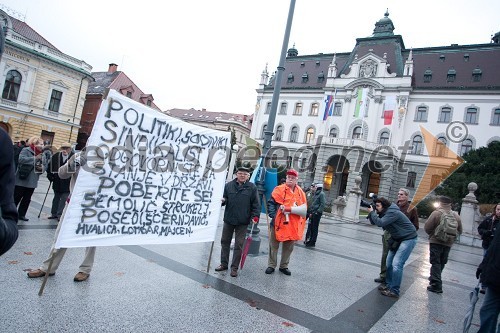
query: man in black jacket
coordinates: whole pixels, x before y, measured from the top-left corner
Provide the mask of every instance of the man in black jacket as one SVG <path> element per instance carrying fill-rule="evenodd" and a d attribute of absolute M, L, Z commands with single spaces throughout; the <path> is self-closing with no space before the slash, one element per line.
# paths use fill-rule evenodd
<path fill-rule="evenodd" d="M 242 249 L 245 238 L 247 227 L 251 221 L 258 224 L 261 207 L 258 192 L 255 184 L 249 182 L 249 170 L 243 167 L 239 167 L 237 173 L 237 177 L 225 185 L 222 204 L 225 205 L 224 222 L 221 240 L 221 263 L 214 271 L 224 271 L 228 269 L 230 248 L 231 241 L 234 233 L 235 241 L 230 275 L 235 278 L 238 274 L 238 267 L 240 263 L 242 253 Z"/>
<path fill-rule="evenodd" d="M 0 156 L 3 158 L 0 158 L 0 255 L 2 255 L 12 247 L 18 238 L 18 230 L 17 226 L 18 218 L 18 214 L 14 199 L 15 176 L 13 156 L 13 145 L 11 140 L 7 133 L 2 129 L 0 127 Z"/>
<path fill-rule="evenodd" d="M 61 150 L 52 156 L 49 163 L 47 175 L 48 179 L 52 182 L 52 186 L 54 193 L 53 202 L 52 200 L 51 216 L 47 219 L 55 219 L 59 220 L 61 216 L 66 203 L 66 201 L 70 193 L 70 179 L 61 179 L 58 175 L 59 168 L 67 162 L 69 158 L 73 155 L 71 143 L 66 143 L 60 146 Z"/>

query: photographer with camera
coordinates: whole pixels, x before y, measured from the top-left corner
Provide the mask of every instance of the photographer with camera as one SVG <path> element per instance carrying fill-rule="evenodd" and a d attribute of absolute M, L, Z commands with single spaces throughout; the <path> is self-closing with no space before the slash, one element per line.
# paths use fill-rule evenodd
<path fill-rule="evenodd" d="M 417 235 L 415 227 L 405 214 L 401 212 L 399 208 L 396 204 L 392 204 L 386 199 L 382 197 L 374 200 L 375 204 L 375 211 L 372 207 L 368 207 L 369 213 L 368 217 L 371 223 L 383 228 L 389 232 L 391 237 L 388 241 L 389 252 L 386 259 L 387 269 L 385 283 L 379 286 L 382 295 L 395 298 L 399 298 L 400 289 L 403 273 L 404 264 L 409 257 L 417 241 Z"/>
<path fill-rule="evenodd" d="M 409 219 L 413 224 L 417 231 L 419 228 L 419 221 L 417 209 L 416 207 L 410 208 L 409 194 L 410 194 L 409 190 L 404 188 L 400 188 L 398 192 L 398 199 L 396 204 L 399 208 Z M 383 250 L 381 260 L 381 267 L 379 275 L 379 278 L 374 279 L 375 282 L 385 284 L 387 267 L 386 264 L 386 260 L 389 249 L 388 248 L 388 242 L 391 237 L 390 233 L 386 230 L 384 230 L 384 234 L 382 236 L 382 240 Z M 377 198 L 374 194 L 373 198 L 374 200 Z"/>

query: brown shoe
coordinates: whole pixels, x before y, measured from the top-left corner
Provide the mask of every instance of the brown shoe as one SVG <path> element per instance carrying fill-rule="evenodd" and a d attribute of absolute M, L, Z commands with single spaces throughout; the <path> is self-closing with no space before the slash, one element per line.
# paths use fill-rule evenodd
<path fill-rule="evenodd" d="M 232 268 L 230 275 L 232 277 L 236 277 L 238 276 L 238 272 L 237 268 Z"/>
<path fill-rule="evenodd" d="M 224 271 L 228 269 L 228 267 L 221 264 L 222 265 L 219 265 L 216 269 L 215 267 L 215 271 L 219 272 L 220 271 Z"/>
<path fill-rule="evenodd" d="M 32 270 L 27 273 L 27 276 L 30 278 L 37 278 L 44 277 L 46 274 L 46 272 L 39 269 L 35 269 L 37 270 Z M 50 273 L 49 276 L 53 276 L 56 274 L 54 273 Z"/>
<path fill-rule="evenodd" d="M 74 280 L 76 282 L 82 282 L 87 280 L 90 274 L 88 274 L 83 272 L 79 272 L 75 275 Z"/>

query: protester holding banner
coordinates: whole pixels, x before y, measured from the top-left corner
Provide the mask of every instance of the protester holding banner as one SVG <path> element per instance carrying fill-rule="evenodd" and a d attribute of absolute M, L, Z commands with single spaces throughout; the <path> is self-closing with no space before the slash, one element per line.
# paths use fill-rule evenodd
<path fill-rule="evenodd" d="M 247 168 L 241 167 L 236 172 L 237 177 L 225 185 L 222 202 L 225 207 L 223 228 L 221 240 L 221 263 L 214 271 L 224 271 L 228 269 L 230 248 L 231 241 L 234 233 L 235 241 L 230 274 L 233 278 L 238 276 L 238 268 L 241 258 L 243 245 L 247 228 L 250 222 L 258 223 L 260 212 L 260 203 L 257 189 L 254 183 L 249 182 L 250 171 Z"/>
<path fill-rule="evenodd" d="M 295 241 L 302 239 L 306 221 L 305 217 L 292 213 L 292 207 L 306 206 L 303 208 L 307 209 L 307 200 L 304 191 L 297 185 L 298 177 L 298 172 L 292 168 L 286 172 L 286 180 L 285 184 L 279 185 L 274 189 L 268 202 L 268 213 L 271 218 L 271 227 L 269 241 L 269 248 L 268 267 L 265 272 L 267 274 L 273 274 L 277 265 L 277 255 L 279 248 L 279 244 L 282 243 L 282 251 L 279 271 L 286 275 L 291 275 L 291 271 L 288 269 L 288 265 Z"/>
<path fill-rule="evenodd" d="M 0 256 L 6 252 L 14 245 L 18 237 L 18 229 L 17 227 L 18 215 L 16 207 L 14 203 L 14 183 L 15 179 L 14 174 L 13 149 L 12 142 L 9 136 L 4 130 L 0 128 L 0 156 L 2 157 L 0 160 Z"/>
<path fill-rule="evenodd" d="M 66 252 L 66 248 L 55 249 L 54 246 L 58 236 L 62 223 L 59 223 L 56 230 L 54 242 L 52 245 L 49 257 L 44 261 L 39 269 L 29 271 L 27 274 L 29 278 L 38 278 L 46 275 L 51 261 L 52 261 L 51 271 L 49 272 L 49 276 L 55 275 L 55 273 Z M 61 166 L 58 171 L 58 176 L 62 179 L 66 179 L 71 178 L 70 187 L 70 193 L 73 191 L 80 168 L 82 166 L 86 164 L 86 160 L 84 154 L 79 153 L 72 156 L 68 161 L 68 162 Z M 76 282 L 81 282 L 87 280 L 91 272 L 94 260 L 96 248 L 94 247 L 87 247 L 85 250 L 85 256 L 83 261 L 79 268 L 79 272 L 75 275 L 74 280 Z M 67 204 L 61 217 L 64 218 L 68 205 Z"/>

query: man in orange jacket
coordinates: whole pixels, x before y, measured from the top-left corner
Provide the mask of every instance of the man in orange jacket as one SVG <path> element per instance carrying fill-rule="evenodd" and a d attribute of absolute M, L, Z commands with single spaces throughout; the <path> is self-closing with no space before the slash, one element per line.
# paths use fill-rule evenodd
<path fill-rule="evenodd" d="M 307 205 L 306 195 L 302 189 L 297 185 L 298 177 L 298 171 L 291 169 L 286 172 L 286 182 L 278 186 L 274 189 L 268 202 L 268 213 L 271 218 L 271 227 L 269 241 L 269 248 L 268 267 L 265 272 L 267 274 L 273 274 L 277 265 L 277 255 L 279 248 L 279 244 L 282 243 L 282 252 L 279 270 L 286 275 L 292 275 L 288 267 L 290 256 L 293 250 L 295 241 L 302 239 L 303 234 L 306 223 L 305 217 L 291 213 L 291 208 L 296 206 Z"/>

